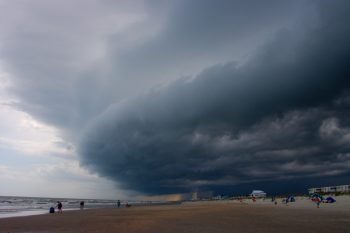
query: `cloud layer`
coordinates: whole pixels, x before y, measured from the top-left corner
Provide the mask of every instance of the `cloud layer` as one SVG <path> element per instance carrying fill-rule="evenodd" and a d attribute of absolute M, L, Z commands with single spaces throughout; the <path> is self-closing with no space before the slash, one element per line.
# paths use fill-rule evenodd
<path fill-rule="evenodd" d="M 209 0 L 159 1 L 76 1 L 72 2 L 35 0 L 29 3 L 21 1 L 0 1 L 0 72 L 5 72 L 9 82 L 7 89 L 11 96 L 8 106 L 24 111 L 36 119 L 56 128 L 65 145 L 78 152 L 81 164 L 100 175 L 113 180 L 126 189 L 148 194 L 176 193 L 197 190 L 213 190 L 218 192 L 233 189 L 243 190 L 251 184 L 263 187 L 280 186 L 280 191 L 286 190 L 287 183 L 301 191 L 314 179 L 340 182 L 349 176 L 350 158 L 349 154 L 350 124 L 348 119 L 350 100 L 350 49 L 349 4 L 347 0 L 326 1 L 242 1 Z"/>
<path fill-rule="evenodd" d="M 348 175 L 350 166 L 349 146 L 350 134 L 348 95 L 350 69 L 348 63 L 350 59 L 350 29 L 347 24 L 348 20 L 347 11 L 350 5 L 345 2 L 336 2 L 340 4 L 323 3 L 318 6 L 320 20 L 315 25 L 280 31 L 274 39 L 262 46 L 250 60 L 243 65 L 232 63 L 213 66 L 204 70 L 193 79 L 182 79 L 138 97 L 110 107 L 90 128 L 81 145 L 82 162 L 103 175 L 122 182 L 127 189 L 134 189 L 148 193 L 167 193 L 188 191 L 196 189 L 212 189 L 244 183 L 286 179 L 291 180 L 302 177 L 314 177 L 336 175 Z"/>

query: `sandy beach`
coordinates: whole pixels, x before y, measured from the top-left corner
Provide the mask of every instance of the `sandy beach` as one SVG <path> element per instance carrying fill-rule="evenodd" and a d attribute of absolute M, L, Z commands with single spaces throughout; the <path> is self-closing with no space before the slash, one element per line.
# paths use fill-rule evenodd
<path fill-rule="evenodd" d="M 178 205 L 152 206 L 112 209 L 95 209 L 79 211 L 67 211 L 62 214 L 29 216 L 0 219 L 0 232 L 42 232 L 63 232 L 67 233 L 99 232 L 151 233 L 156 232 L 186 232 L 190 233 L 199 232 L 203 233 L 228 232 L 250 233 L 263 232 L 290 233 L 331 232 L 349 232 L 350 224 L 350 209 L 345 205 L 332 206 L 325 204 L 318 209 L 313 205 L 298 207 L 303 200 L 298 204 L 286 206 L 281 204 L 276 206 L 266 201 L 252 203 L 248 200 L 244 203 L 233 201 L 189 202 Z"/>

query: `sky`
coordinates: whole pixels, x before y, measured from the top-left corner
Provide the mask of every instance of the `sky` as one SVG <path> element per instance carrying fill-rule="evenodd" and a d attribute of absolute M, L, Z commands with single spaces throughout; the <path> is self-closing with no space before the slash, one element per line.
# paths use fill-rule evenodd
<path fill-rule="evenodd" d="M 253 189 L 262 189 L 269 194 L 304 193 L 312 186 L 347 184 L 350 177 L 350 28 L 350 2 L 346 0 L 323 1 L 293 0 L 163 0 L 112 1 L 108 0 L 16 0 L 10 1 L 0 0 L 0 195 L 124 199 L 169 196 L 197 191 L 210 191 L 217 194 L 235 195 L 248 194 Z"/>

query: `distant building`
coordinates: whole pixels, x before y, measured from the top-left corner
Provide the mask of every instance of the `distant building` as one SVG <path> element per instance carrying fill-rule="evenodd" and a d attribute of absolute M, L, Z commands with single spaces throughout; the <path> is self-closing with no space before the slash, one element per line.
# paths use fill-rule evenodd
<path fill-rule="evenodd" d="M 331 186 L 315 188 L 308 188 L 309 194 L 318 193 L 335 193 L 339 192 L 342 193 L 346 193 L 350 192 L 350 185 L 341 185 L 337 186 Z"/>
<path fill-rule="evenodd" d="M 198 200 L 198 193 L 197 192 L 193 192 L 192 194 L 191 192 L 192 196 L 191 200 L 194 201 Z"/>
<path fill-rule="evenodd" d="M 263 191 L 261 190 L 253 190 L 251 194 L 249 195 L 252 197 L 266 197 L 267 194 Z"/>
<path fill-rule="evenodd" d="M 191 199 L 192 201 L 203 200 L 211 199 L 213 196 L 213 192 L 211 191 L 201 191 L 199 192 L 192 192 L 191 194 L 192 198 Z"/>

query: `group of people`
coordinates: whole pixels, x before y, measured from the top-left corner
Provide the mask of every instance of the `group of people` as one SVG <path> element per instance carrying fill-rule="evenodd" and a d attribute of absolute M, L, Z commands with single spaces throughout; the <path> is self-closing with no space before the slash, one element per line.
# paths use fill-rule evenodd
<path fill-rule="evenodd" d="M 63 206 L 61 202 L 59 201 L 57 201 L 57 203 L 55 207 L 51 206 L 49 210 L 49 213 L 55 213 L 55 208 L 57 208 L 57 213 L 61 213 L 61 214 L 63 213 L 62 208 Z M 80 210 L 83 210 L 84 208 L 85 203 L 86 202 L 82 201 L 80 203 Z M 117 202 L 117 206 L 119 209 L 121 205 L 121 201 L 119 199 Z M 125 207 L 130 207 L 132 206 L 128 203 L 126 203 Z"/>
<path fill-rule="evenodd" d="M 59 201 L 58 200 L 56 206 L 54 207 L 52 206 L 50 207 L 49 212 L 49 213 L 53 213 L 51 214 L 55 213 L 55 207 L 58 209 L 58 213 L 62 213 L 61 214 L 63 213 L 62 208 L 63 206 L 61 202 Z"/>
<path fill-rule="evenodd" d="M 63 206 L 62 202 L 58 201 L 57 202 L 57 203 L 55 207 L 51 206 L 49 210 L 49 213 L 53 213 L 51 214 L 55 213 L 55 208 L 57 208 L 57 213 L 62 214 L 63 212 L 62 210 Z M 85 203 L 86 202 L 82 201 L 80 203 L 80 209 L 83 210 L 84 208 Z"/>

